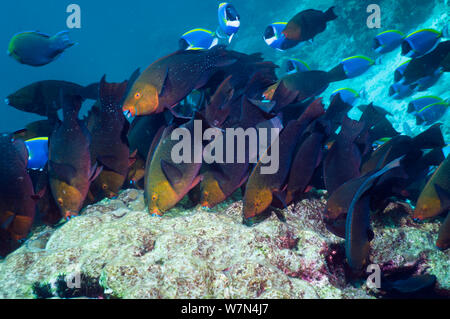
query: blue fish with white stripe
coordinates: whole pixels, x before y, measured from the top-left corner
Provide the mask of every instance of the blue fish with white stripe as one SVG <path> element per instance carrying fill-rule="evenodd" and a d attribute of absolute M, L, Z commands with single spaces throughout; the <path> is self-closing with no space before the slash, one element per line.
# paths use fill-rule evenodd
<path fill-rule="evenodd" d="M 185 33 L 180 37 L 179 44 L 181 50 L 208 50 L 212 48 L 218 44 L 218 39 L 215 34 L 215 33 L 209 30 L 200 28 L 196 28 Z"/>
<path fill-rule="evenodd" d="M 359 55 L 361 56 L 355 56 L 344 59 L 341 63 L 341 67 L 342 66 L 347 78 L 354 78 L 366 72 L 369 68 L 375 64 L 375 61 L 365 56 Z"/>
<path fill-rule="evenodd" d="M 404 40 L 402 44 L 402 55 L 407 57 L 416 58 L 424 55 L 432 51 L 438 44 L 440 40 L 443 36 L 443 32 L 438 31 L 434 29 L 423 29 L 414 32 L 407 36 Z"/>
<path fill-rule="evenodd" d="M 288 58 L 286 65 L 286 69 L 287 73 L 305 72 L 311 70 L 308 64 L 305 62 L 299 59 L 293 58 L 289 59 Z"/>
<path fill-rule="evenodd" d="M 343 102 L 345 102 L 345 103 L 353 106 L 356 100 L 360 98 L 360 94 L 356 91 L 350 88 L 341 88 L 336 90 L 332 93 L 330 97 L 330 101 L 332 101 L 337 94 L 340 94 L 340 96 Z"/>
<path fill-rule="evenodd" d="M 233 5 L 229 3 L 224 2 L 219 5 L 218 12 L 219 27 L 217 30 L 217 35 L 222 38 L 228 38 L 228 41 L 230 44 L 235 34 L 239 31 L 240 27 L 240 16 L 239 14 Z"/>
<path fill-rule="evenodd" d="M 288 22 L 275 22 L 266 27 L 263 37 L 264 40 L 268 46 L 275 49 L 280 51 L 284 51 L 283 46 L 283 42 L 287 40 L 282 32 L 283 32 L 286 27 L 287 23 Z"/>
<path fill-rule="evenodd" d="M 409 103 L 408 106 L 407 112 L 412 114 L 416 116 L 416 121 L 417 125 L 425 124 L 426 125 L 430 125 L 434 123 L 440 119 L 444 115 L 448 108 L 449 103 L 441 98 L 436 96 L 425 96 L 414 100 Z"/>
<path fill-rule="evenodd" d="M 373 47 L 374 51 L 378 53 L 383 54 L 393 51 L 401 45 L 405 37 L 403 33 L 397 30 L 389 30 L 378 34 L 374 39 L 374 43 Z"/>

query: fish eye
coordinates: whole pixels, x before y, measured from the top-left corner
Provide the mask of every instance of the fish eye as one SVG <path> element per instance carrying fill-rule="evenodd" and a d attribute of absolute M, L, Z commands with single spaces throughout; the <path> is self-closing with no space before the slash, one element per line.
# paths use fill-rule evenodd
<path fill-rule="evenodd" d="M 63 203 L 63 199 L 62 198 L 58 198 L 57 202 L 58 202 L 59 205 L 62 205 Z"/>
<path fill-rule="evenodd" d="M 140 99 L 141 97 L 141 93 L 139 92 L 138 91 L 135 95 L 135 99 Z"/>
<path fill-rule="evenodd" d="M 106 190 L 107 188 L 107 184 L 103 184 L 102 187 L 103 190 Z"/>
<path fill-rule="evenodd" d="M 158 197 L 157 194 L 153 194 L 152 196 L 152 200 L 155 201 L 156 201 Z"/>

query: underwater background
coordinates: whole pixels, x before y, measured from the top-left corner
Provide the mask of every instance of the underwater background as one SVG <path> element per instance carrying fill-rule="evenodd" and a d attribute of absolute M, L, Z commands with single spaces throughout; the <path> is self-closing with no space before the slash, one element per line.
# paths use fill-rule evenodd
<path fill-rule="evenodd" d="M 406 194 L 402 200 L 395 199 L 371 216 L 370 262 L 380 266 L 385 278 L 381 292 L 366 284 L 366 273 L 355 275 L 348 265 L 344 238 L 331 232 L 323 217 L 331 193 L 320 189 L 309 190 L 252 227 L 243 224 L 244 190 L 239 189 L 214 208 L 207 209 L 185 196 L 161 218 L 153 216 L 141 187 L 131 181 L 118 193 L 98 201 L 86 201 L 78 217 L 58 215 L 58 222 L 47 223 L 37 219 L 32 228 L 0 262 L 0 298 L 275 298 L 450 298 L 450 249 L 439 250 L 435 244 L 440 229 L 448 229 L 449 218 L 442 214 L 424 222 L 412 218 L 414 207 Z M 200 27 L 215 31 L 217 27 L 217 8 L 222 1 L 211 0 L 131 1 L 45 0 L 41 1 L 2 2 L 0 38 L 6 52 L 0 56 L 0 69 L 3 75 L 0 87 L 0 132 L 14 132 L 43 117 L 15 109 L 4 101 L 10 94 L 34 82 L 46 80 L 65 80 L 85 86 L 98 82 L 106 74 L 108 82 L 123 82 L 139 67 L 142 71 L 155 61 L 179 49 L 179 39 L 186 31 Z M 450 97 L 450 75 L 445 71 L 435 84 L 400 100 L 388 96 L 396 68 L 407 60 L 398 49 L 382 55 L 376 54 L 372 47 L 375 36 L 383 31 L 395 29 L 407 35 L 422 29 L 444 30 L 449 24 L 450 0 L 259 0 L 230 0 L 240 16 L 240 29 L 227 49 L 249 54 L 261 52 L 264 59 L 281 67 L 275 71 L 279 79 L 284 78 L 287 59 L 295 58 L 306 62 L 312 70 L 331 70 L 345 58 L 363 55 L 377 61 L 360 76 L 330 84 L 321 95 L 325 108 L 330 105 L 333 92 L 341 88 L 351 88 L 360 95 L 355 105 L 376 105 L 389 112 L 386 117 L 398 133 L 412 138 L 427 132 L 437 140 L 430 141 L 432 147 L 417 148 L 421 158 L 424 149 L 445 149 L 444 184 L 449 165 L 450 117 L 448 109 L 434 124 L 441 123 L 440 132 L 438 126 L 417 124 L 415 115 L 407 111 L 410 102 L 423 96 L 438 96 L 448 104 Z M 8 43 L 16 33 L 28 30 L 52 35 L 66 29 L 67 5 L 77 3 L 81 9 L 81 29 L 69 29 L 69 39 L 77 43 L 48 65 L 36 68 L 18 63 L 7 54 Z M 325 30 L 307 42 L 283 52 L 268 46 L 263 39 L 265 27 L 276 21 L 287 21 L 300 11 L 313 8 L 324 11 L 333 6 L 338 19 L 329 22 Z M 369 29 L 367 7 L 374 3 L 381 7 L 381 28 Z M 436 163 L 424 167 L 425 176 L 419 177 L 422 188 L 437 167 Z M 73 274 L 81 277 L 82 287 L 74 289 L 66 287 Z M 354 106 L 348 113 L 350 119 L 359 120 L 363 111 Z M 88 114 L 94 101 L 85 101 L 79 118 Z M 55 202 L 48 187 L 46 200 Z M 329 144 L 320 146 L 329 151 L 333 145 Z M 2 224 L 10 224 L 10 219 L 1 219 Z"/>

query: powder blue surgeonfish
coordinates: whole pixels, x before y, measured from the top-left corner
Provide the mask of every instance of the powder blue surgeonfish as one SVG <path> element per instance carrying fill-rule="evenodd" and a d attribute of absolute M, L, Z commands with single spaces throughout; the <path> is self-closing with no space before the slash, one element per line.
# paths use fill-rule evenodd
<path fill-rule="evenodd" d="M 406 97 L 411 96 L 414 92 L 410 85 L 406 85 L 399 83 L 395 83 L 390 86 L 389 91 L 389 96 L 390 96 L 394 99 L 402 99 Z"/>
<path fill-rule="evenodd" d="M 288 73 L 303 72 L 309 71 L 311 70 L 308 64 L 305 62 L 299 59 L 293 58 L 289 59 L 288 58 L 286 65 L 286 70 Z"/>
<path fill-rule="evenodd" d="M 48 137 L 39 137 L 25 141 L 25 145 L 28 151 L 28 163 L 27 168 L 34 170 L 40 170 L 44 168 L 48 161 L 48 156 L 49 152 L 48 147 Z"/>
<path fill-rule="evenodd" d="M 332 93 L 330 97 L 330 101 L 333 101 L 334 97 L 338 94 L 340 94 L 340 96 L 343 102 L 350 105 L 354 105 L 355 101 L 359 98 L 360 98 L 360 94 L 356 91 L 352 89 L 348 88 L 341 88 L 336 90 Z"/>
<path fill-rule="evenodd" d="M 440 119 L 444 115 L 447 110 L 449 106 L 448 102 L 439 97 L 433 96 L 425 96 L 414 100 L 409 103 L 407 112 L 414 114 L 416 118 L 417 125 L 425 124 L 426 125 L 430 125 L 434 123 Z"/>
<path fill-rule="evenodd" d="M 382 54 L 390 52 L 394 50 L 401 45 L 405 37 L 403 33 L 397 30 L 389 30 L 378 34 L 374 39 L 374 43 L 373 48 L 375 52 Z"/>
<path fill-rule="evenodd" d="M 402 55 L 407 57 L 416 58 L 424 55 L 433 50 L 437 45 L 442 37 L 448 31 L 442 32 L 432 29 L 423 29 L 414 32 L 407 36 L 404 40 L 402 44 Z"/>
<path fill-rule="evenodd" d="M 289 40 L 286 40 L 285 35 L 282 33 L 285 28 L 287 24 L 287 22 L 275 22 L 266 27 L 263 37 L 263 38 L 267 45 L 274 49 L 281 51 L 284 51 L 283 46 L 283 42 Z"/>
<path fill-rule="evenodd" d="M 34 31 L 29 32 L 24 32 L 16 34 L 9 43 L 8 54 L 20 63 L 32 66 L 43 66 L 50 63 L 62 54 L 67 49 L 73 46 L 76 43 L 70 41 L 67 30 L 60 32 L 53 36 Z"/>
<path fill-rule="evenodd" d="M 219 27 L 217 31 L 218 36 L 222 38 L 228 38 L 230 44 L 235 34 L 239 31 L 240 25 L 240 16 L 237 11 L 233 5 L 225 2 L 224 2 L 219 5 L 218 11 L 218 15 Z"/>
<path fill-rule="evenodd" d="M 179 41 L 179 45 L 181 50 L 207 50 L 212 48 L 218 44 L 218 39 L 215 34 L 211 31 L 201 28 L 197 28 L 184 33 L 181 37 Z"/>
<path fill-rule="evenodd" d="M 355 56 L 344 59 L 341 63 L 341 67 L 342 66 L 347 78 L 353 78 L 363 74 L 364 73 L 373 65 L 375 64 L 375 61 L 365 56 Z"/>

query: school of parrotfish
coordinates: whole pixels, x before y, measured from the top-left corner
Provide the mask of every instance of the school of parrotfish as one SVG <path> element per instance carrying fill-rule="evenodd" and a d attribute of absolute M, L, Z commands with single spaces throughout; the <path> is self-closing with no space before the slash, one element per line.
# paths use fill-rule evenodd
<path fill-rule="evenodd" d="M 146 206 L 151 215 L 162 216 L 188 194 L 193 202 L 212 209 L 240 189 L 243 195 L 243 221 L 248 226 L 262 221 L 274 208 L 282 208 L 298 200 L 314 188 L 328 191 L 328 201 L 323 217 L 329 231 L 345 240 L 345 251 L 348 265 L 355 271 L 361 270 L 367 263 L 372 233 L 369 212 L 384 208 L 392 198 L 410 203 L 415 207 L 412 218 L 422 220 L 444 216 L 450 208 L 450 162 L 439 122 L 450 104 L 437 96 L 426 96 L 408 103 L 408 111 L 416 116 L 418 125 L 432 125 L 419 135 L 412 137 L 398 133 L 387 119 L 388 111 L 372 104 L 358 106 L 362 113 L 360 120 L 352 120 L 347 115 L 360 95 L 354 90 L 344 87 L 334 92 L 328 105 L 320 96 L 331 83 L 360 76 L 375 64 L 375 60 L 365 56 L 355 56 L 344 59 L 330 71 L 312 70 L 303 60 L 289 59 L 284 77 L 278 78 L 275 72 L 278 66 L 256 53 L 250 55 L 226 49 L 240 28 L 240 16 L 232 4 L 221 3 L 218 10 L 219 26 L 215 32 L 200 28 L 185 32 L 179 41 L 179 50 L 152 63 L 141 73 L 139 69 L 122 83 L 109 83 L 104 76 L 100 82 L 85 87 L 69 82 L 48 80 L 30 84 L 7 97 L 6 102 L 10 107 L 44 116 L 49 119 L 31 123 L 19 131 L 0 135 L 0 254 L 4 256 L 19 246 L 35 223 L 55 224 L 77 216 L 86 206 L 107 198 L 115 198 L 123 188 L 143 188 Z M 201 121 L 205 128 L 279 128 L 279 170 L 274 174 L 262 174 L 261 169 L 272 143 L 254 165 L 250 160 L 222 163 L 203 162 L 175 163 L 170 154 L 176 142 L 170 136 L 177 127 L 193 132 L 195 120 Z M 433 86 L 442 74 L 450 71 L 450 41 L 444 41 L 448 30 L 423 29 L 406 36 L 398 30 L 388 30 L 377 35 L 372 48 L 378 56 L 397 49 L 410 59 L 395 70 L 389 94 L 397 100 Z M 276 50 L 287 51 L 323 32 L 338 17 L 331 8 L 326 11 L 310 9 L 296 14 L 290 21 L 273 23 L 264 30 L 263 41 Z M 73 45 L 65 31 L 52 36 L 36 32 L 23 32 L 14 36 L 9 46 L 9 55 L 22 64 L 40 66 L 50 63 Z M 444 250 L 450 247 L 450 214 L 441 227 L 436 245 Z M 84 100 L 95 101 L 88 115 L 80 121 L 78 113 Z M 63 116 L 58 118 L 60 108 Z"/>

